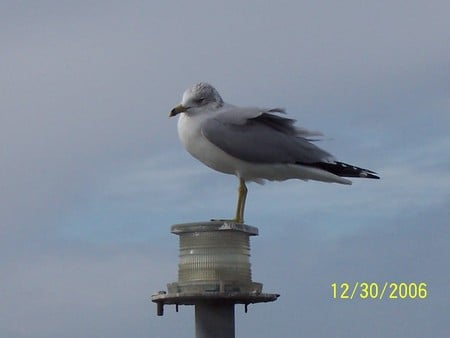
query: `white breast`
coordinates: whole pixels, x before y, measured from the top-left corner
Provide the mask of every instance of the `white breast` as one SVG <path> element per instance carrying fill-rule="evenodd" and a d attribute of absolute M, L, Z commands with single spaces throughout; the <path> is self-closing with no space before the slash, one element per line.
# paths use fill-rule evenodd
<path fill-rule="evenodd" d="M 178 131 L 179 137 L 184 147 L 191 155 L 211 168 L 224 173 L 237 175 L 238 166 L 240 161 L 229 155 L 213 144 L 206 139 L 201 132 L 200 127 L 205 115 L 201 114 L 192 116 L 182 113 L 178 121 Z"/>

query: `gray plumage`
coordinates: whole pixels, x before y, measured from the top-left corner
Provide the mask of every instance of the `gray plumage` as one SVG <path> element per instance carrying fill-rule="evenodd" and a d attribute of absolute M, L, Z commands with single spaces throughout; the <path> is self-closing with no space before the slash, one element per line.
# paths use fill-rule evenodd
<path fill-rule="evenodd" d="M 265 163 L 302 163 L 329 162 L 334 160 L 332 155 L 311 143 L 306 137 L 316 135 L 303 129 L 298 129 L 294 127 L 295 120 L 274 115 L 283 111 L 277 109 L 263 110 L 259 108 L 239 108 L 239 113 L 235 107 L 230 107 L 213 118 L 204 120 L 201 125 L 201 131 L 207 139 L 218 147 L 234 157 L 250 162 Z"/>

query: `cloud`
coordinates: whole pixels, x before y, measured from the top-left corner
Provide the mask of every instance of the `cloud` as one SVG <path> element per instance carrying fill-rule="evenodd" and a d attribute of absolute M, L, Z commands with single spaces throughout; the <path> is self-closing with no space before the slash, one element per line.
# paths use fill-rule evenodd
<path fill-rule="evenodd" d="M 164 287 L 169 278 L 175 279 L 175 270 L 171 263 L 175 259 L 176 251 L 172 242 L 167 245 L 148 242 L 143 245 L 123 246 L 93 246 L 71 243 L 62 246 L 47 248 L 2 264 L 2 283 L 0 290 L 2 298 L 0 332 L 4 335 L 8 330 L 19 336 L 27 337 L 44 336 L 78 337 L 82 335 L 98 334 L 102 336 L 118 337 L 126 333 L 144 337 L 150 328 L 145 324 L 148 320 L 153 321 L 154 306 L 150 301 L 150 295 Z M 139 324 L 132 333 L 129 327 L 123 327 L 123 321 Z"/>
<path fill-rule="evenodd" d="M 323 233 L 323 228 L 316 229 L 316 224 L 300 222 L 284 231 L 270 235 L 261 226 L 261 238 L 253 238 L 253 279 L 263 282 L 266 292 L 278 292 L 282 295 L 276 303 L 251 307 L 248 315 L 242 314 L 241 324 L 242 335 L 250 335 L 255 328 L 249 321 L 257 322 L 261 318 L 267 318 L 272 324 L 256 333 L 264 338 L 278 334 L 288 337 L 298 336 L 298 332 L 311 337 L 321 337 L 332 332 L 336 336 L 360 336 L 375 337 L 390 335 L 393 331 L 398 336 L 424 336 L 431 330 L 438 336 L 445 336 L 446 324 L 445 314 L 449 306 L 447 285 L 450 274 L 441 267 L 450 250 L 446 244 L 450 236 L 447 224 L 432 219 L 444 220 L 448 216 L 439 205 L 428 211 L 412 211 L 406 215 L 398 215 L 396 219 L 366 228 L 360 228 L 356 233 L 330 238 Z M 425 300 L 332 300 L 331 283 L 358 282 L 424 282 L 428 284 L 429 297 Z M 288 308 L 291 316 L 302 319 L 294 324 L 288 316 L 273 317 L 273 313 L 286 313 Z M 376 330 L 367 329 L 368 318 L 377 318 Z M 342 227 L 338 220 L 329 219 L 330 227 Z M 324 317 L 329 319 L 327 325 L 321 325 Z M 398 322 L 410 323 L 399 327 Z M 418 325 L 412 318 L 421 319 Z M 279 250 L 267 250 L 271 247 Z"/>
<path fill-rule="evenodd" d="M 235 203 L 236 178 L 214 173 L 185 154 L 176 136 L 176 121 L 166 118 L 170 108 L 180 100 L 184 88 L 201 79 L 215 84 L 227 102 L 243 105 L 283 106 L 306 127 L 323 131 L 329 139 L 319 144 L 343 160 L 379 171 L 382 181 L 358 181 L 350 187 L 293 181 L 250 186 L 246 217 L 251 224 L 259 225 L 261 235 L 253 240 L 254 279 L 264 283 L 266 290 L 283 294 L 277 303 L 253 306 L 245 316 L 238 307 L 238 335 L 273 336 L 362 336 L 382 334 L 404 337 L 446 334 L 449 328 L 445 318 L 450 302 L 446 293 L 449 277 L 443 259 L 447 257 L 449 188 L 448 163 L 449 55 L 447 2 L 411 1 L 406 8 L 401 2 L 360 4 L 354 1 L 300 3 L 287 0 L 275 6 L 269 3 L 238 3 L 232 2 L 146 3 L 140 1 L 71 4 L 43 1 L 38 4 L 6 3 L 0 14 L 2 47 L 0 90 L 0 273 L 0 336 L 11 337 L 148 337 L 193 336 L 192 308 L 183 309 L 177 314 L 170 308 L 162 319 L 156 317 L 148 296 L 176 278 L 176 237 L 169 233 L 169 224 L 232 215 Z M 427 280 L 430 284 L 430 298 L 425 301 L 339 302 L 330 300 L 330 282 L 349 279 Z M 376 323 L 376 328 L 368 333 L 367 322 Z"/>

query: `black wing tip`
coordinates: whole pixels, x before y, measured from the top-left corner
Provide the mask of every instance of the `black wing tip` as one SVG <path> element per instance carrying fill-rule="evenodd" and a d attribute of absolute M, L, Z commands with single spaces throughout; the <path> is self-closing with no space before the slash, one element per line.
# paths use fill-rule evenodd
<path fill-rule="evenodd" d="M 376 173 L 372 171 L 364 171 L 366 172 L 361 172 L 360 175 L 361 178 L 377 179 L 381 179 L 380 178 L 377 173 Z"/>
<path fill-rule="evenodd" d="M 379 175 L 375 172 L 368 169 L 361 168 L 356 166 L 341 162 L 336 162 L 336 165 L 342 169 L 340 170 L 338 169 L 336 174 L 340 175 L 338 176 L 350 177 L 374 179 L 380 179 Z"/>
<path fill-rule="evenodd" d="M 380 179 L 377 173 L 368 169 L 361 168 L 359 167 L 342 162 L 315 162 L 317 163 L 302 164 L 307 165 L 322 169 L 341 177 L 369 178 L 370 179 Z"/>
<path fill-rule="evenodd" d="M 338 175 L 338 176 L 349 177 L 369 178 L 370 179 L 380 179 L 380 178 L 377 173 L 373 171 L 368 169 L 362 168 L 349 164 L 342 162 L 336 162 L 334 168 L 334 172 L 332 172 Z"/>

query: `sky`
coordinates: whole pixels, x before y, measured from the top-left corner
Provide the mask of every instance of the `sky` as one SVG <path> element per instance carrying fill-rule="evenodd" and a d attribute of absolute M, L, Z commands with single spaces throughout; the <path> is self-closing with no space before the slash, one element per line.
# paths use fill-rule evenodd
<path fill-rule="evenodd" d="M 281 294 L 277 302 L 249 306 L 249 313 L 236 306 L 236 337 L 446 337 L 449 331 L 450 293 L 450 153 L 450 26 L 448 1 L 241 1 L 1 1 L 0 5 L 0 295 L 0 336 L 5 338 L 154 337 L 194 337 L 193 307 L 166 308 L 164 317 L 158 317 L 150 296 L 177 279 L 178 238 L 170 232 L 170 225 L 232 216 L 235 206 L 237 178 L 212 171 L 189 156 L 181 146 L 176 132 L 176 119 L 168 119 L 168 111 L 181 101 L 183 90 L 202 80 L 214 84 L 226 102 L 239 105 L 285 108 L 303 127 L 322 131 L 327 137 L 318 144 L 341 160 L 379 172 L 381 180 L 355 180 L 352 186 L 315 182 L 291 181 L 261 185 L 250 183 L 245 222 L 259 228 L 259 236 L 251 238 L 253 281 L 264 283 L 264 292 Z M 333 300 L 331 283 L 427 283 L 426 299 Z"/>

